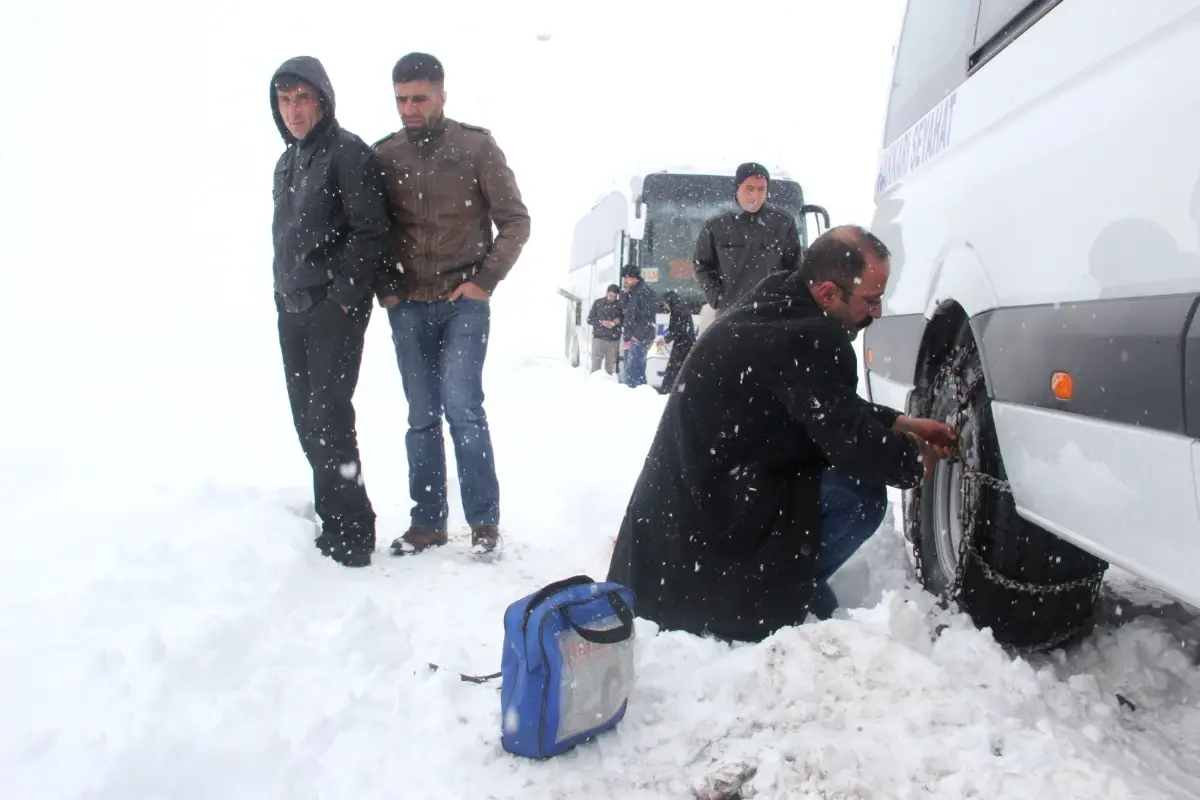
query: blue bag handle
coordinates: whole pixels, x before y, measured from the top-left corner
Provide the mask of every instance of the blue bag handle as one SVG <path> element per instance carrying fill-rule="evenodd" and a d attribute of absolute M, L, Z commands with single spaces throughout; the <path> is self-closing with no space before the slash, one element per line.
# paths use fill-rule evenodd
<path fill-rule="evenodd" d="M 593 579 L 586 575 L 578 575 L 549 584 L 535 594 L 526 607 L 522 618 L 521 631 L 525 631 L 530 617 L 534 609 L 552 595 L 560 591 L 574 586 L 594 583 Z"/>
<path fill-rule="evenodd" d="M 615 644 L 628 640 L 633 632 L 634 615 L 632 611 L 622 598 L 616 592 L 612 592 L 607 595 L 610 603 L 621 622 L 620 627 L 604 630 L 597 630 L 581 627 L 572 621 L 565 607 L 560 609 L 564 618 L 581 638 L 595 644 Z"/>

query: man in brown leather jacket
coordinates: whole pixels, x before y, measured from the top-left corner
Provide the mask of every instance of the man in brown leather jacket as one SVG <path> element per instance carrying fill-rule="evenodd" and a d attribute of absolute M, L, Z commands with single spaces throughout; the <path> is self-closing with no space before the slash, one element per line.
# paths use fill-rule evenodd
<path fill-rule="evenodd" d="M 530 219 L 512 172 L 490 131 L 445 118 L 444 69 L 436 57 L 412 52 L 396 62 L 392 77 L 403 129 L 374 144 L 383 167 L 392 218 L 390 270 L 378 278 L 375 291 L 388 314 L 409 412 L 406 440 L 412 508 L 410 529 L 392 543 L 393 552 L 401 556 L 447 543 L 448 499 L 442 421 L 443 410 L 453 439 L 464 512 L 471 529 L 473 550 L 486 556 L 495 553 L 499 538 L 499 490 L 490 435 L 483 404 L 482 374 L 490 325 L 489 298 L 515 263 L 530 234 Z"/>

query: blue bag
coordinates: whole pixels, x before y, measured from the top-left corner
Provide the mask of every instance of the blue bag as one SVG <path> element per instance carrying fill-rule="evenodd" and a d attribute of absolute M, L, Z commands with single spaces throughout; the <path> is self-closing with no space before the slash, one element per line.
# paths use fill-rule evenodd
<path fill-rule="evenodd" d="M 504 616 L 505 634 L 502 661 L 501 719 L 503 748 L 513 754 L 539 759 L 553 757 L 614 726 L 623 718 L 633 683 L 634 593 L 624 585 L 608 582 L 597 583 L 584 574 L 553 583 L 509 605 Z"/>

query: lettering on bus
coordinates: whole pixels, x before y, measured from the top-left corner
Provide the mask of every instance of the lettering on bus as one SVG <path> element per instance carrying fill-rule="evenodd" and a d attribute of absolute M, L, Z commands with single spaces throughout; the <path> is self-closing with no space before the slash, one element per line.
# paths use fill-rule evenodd
<path fill-rule="evenodd" d="M 895 141 L 882 154 L 877 178 L 876 191 L 883 191 L 897 182 L 945 149 L 950 140 L 957 92 L 949 95 Z"/>

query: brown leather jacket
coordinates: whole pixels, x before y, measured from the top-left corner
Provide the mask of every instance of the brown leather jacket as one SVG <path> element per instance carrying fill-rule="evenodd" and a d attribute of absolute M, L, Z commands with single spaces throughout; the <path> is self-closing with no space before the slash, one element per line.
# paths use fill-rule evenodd
<path fill-rule="evenodd" d="M 530 235 L 530 219 L 511 168 L 488 130 L 444 118 L 437 123 L 431 123 L 419 138 L 402 129 L 373 145 L 383 167 L 392 220 L 390 268 L 378 276 L 375 293 L 381 298 L 391 295 L 410 300 L 431 301 L 444 297 L 468 279 L 490 294 L 513 267 Z M 499 231 L 493 240 L 492 223 Z"/>

